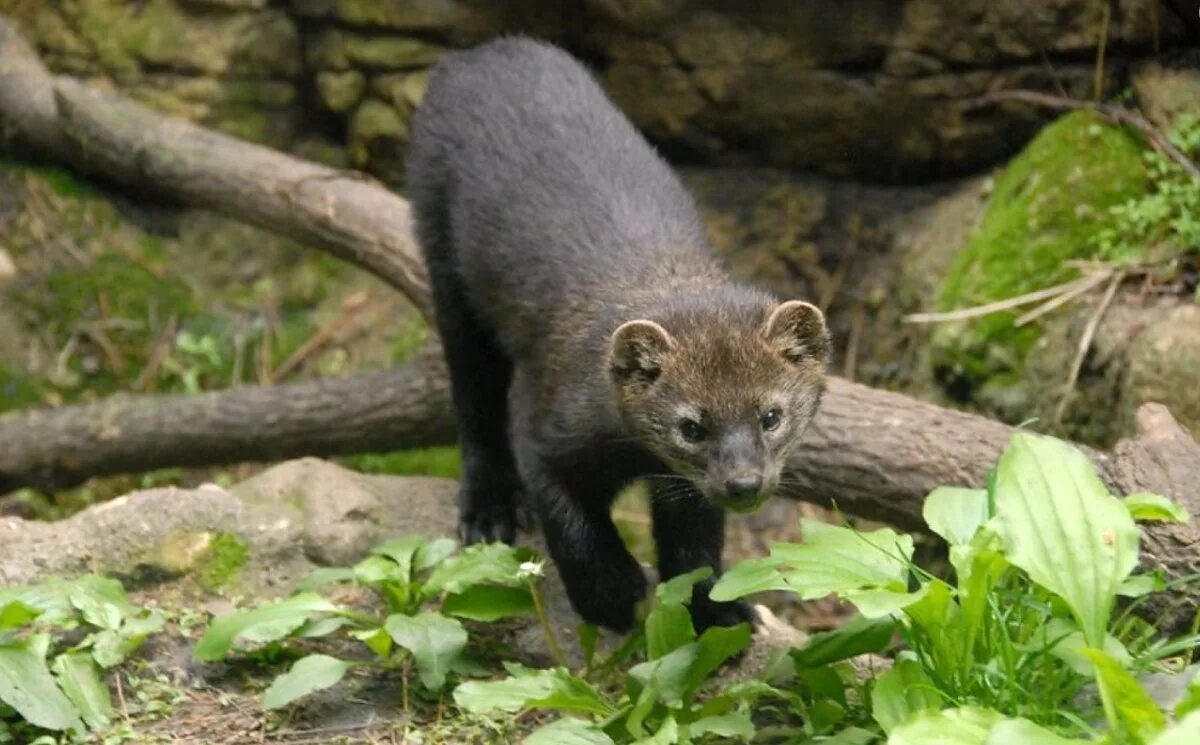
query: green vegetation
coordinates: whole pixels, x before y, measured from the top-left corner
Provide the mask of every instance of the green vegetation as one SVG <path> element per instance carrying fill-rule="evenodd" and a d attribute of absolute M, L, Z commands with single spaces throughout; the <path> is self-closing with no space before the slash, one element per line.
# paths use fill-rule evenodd
<path fill-rule="evenodd" d="M 1192 664 L 1200 635 L 1171 638 L 1136 614 L 1141 599 L 1165 588 L 1158 575 L 1137 573 L 1140 532 L 1135 520 L 1189 520 L 1181 507 L 1155 494 L 1110 496 L 1085 455 L 1058 439 L 1018 433 L 1001 458 L 986 489 L 938 488 L 925 501 L 925 522 L 947 542 L 954 580 L 943 580 L 913 564 L 914 538 L 886 528 L 866 532 L 817 522 L 804 523 L 805 542 L 775 544 L 768 557 L 737 563 L 712 588 L 712 598 L 724 601 L 773 589 L 811 600 L 833 594 L 857 608 L 860 617 L 789 650 L 779 650 L 758 675 L 731 682 L 718 671 L 751 643 L 747 625 L 695 632 L 687 607 L 694 584 L 709 575 L 705 568 L 660 584 L 638 629 L 607 654 L 597 654 L 597 630 L 581 626 L 582 668 L 569 668 L 550 630 L 538 581 L 544 564 L 533 552 L 495 544 L 459 548 L 453 540 L 410 537 L 385 542 L 355 566 L 318 569 L 289 597 L 215 618 L 193 650 L 199 661 L 250 661 L 254 669 L 287 664 L 264 689 L 263 707 L 280 710 L 354 675 L 398 678 L 405 706 L 436 707 L 439 733 L 485 732 L 489 741 L 592 744 L 758 742 L 918 745 L 1058 745 L 1089 742 L 1111 745 L 1179 745 L 1200 739 L 1200 666 Z M 0 591 L 0 742 L 27 741 L 40 732 L 104 732 L 115 741 L 136 736 L 136 722 L 115 725 L 102 672 L 121 664 L 146 636 L 163 628 L 163 616 L 130 604 L 116 581 L 92 576 Z M 499 672 L 486 624 L 533 613 L 558 664 L 545 670 L 507 662 L 502 677 L 482 680 Z M 221 566 L 236 569 L 244 559 L 244 544 L 219 536 Z M 1167 700 L 1145 682 L 1148 675 L 1175 680 L 1182 695 Z"/>
<path fill-rule="evenodd" d="M 461 452 L 457 446 L 446 446 L 393 452 L 385 454 L 362 454 L 343 458 L 342 462 L 348 467 L 361 472 L 372 474 L 399 475 L 423 475 L 455 479 L 461 476 Z"/>
<path fill-rule="evenodd" d="M 56 580 L 33 586 L 0 588 L 0 743 L 31 741 L 36 730 L 69 731 L 79 734 L 106 729 L 115 717 L 110 692 L 103 678 L 105 672 L 124 662 L 141 644 L 146 637 L 163 629 L 164 621 L 162 614 L 132 604 L 118 581 L 88 574 L 70 582 Z"/>
<path fill-rule="evenodd" d="M 737 564 L 712 588 L 713 599 L 729 600 L 768 590 L 785 590 L 807 600 L 834 594 L 857 607 L 862 617 L 835 631 L 815 636 L 759 679 L 704 692 L 701 684 L 721 660 L 744 646 L 737 629 L 724 629 L 722 641 L 696 637 L 682 603 L 696 575 L 665 583 L 636 643 L 648 660 L 627 670 L 624 690 L 608 697 L 565 669 L 534 672 L 515 666 L 502 682 L 460 684 L 454 698 L 467 711 L 546 709 L 567 715 L 532 734 L 526 743 L 696 743 L 711 735 L 751 740 L 756 728 L 750 709 L 794 718 L 796 726 L 783 729 L 788 742 L 886 743 L 893 745 L 1096 742 L 1163 745 L 1200 738 L 1200 679 L 1193 678 L 1185 700 L 1165 712 L 1138 679 L 1151 671 L 1194 677 L 1197 668 L 1185 669 L 1200 638 L 1166 639 L 1128 607 L 1117 614 L 1117 598 L 1140 596 L 1162 586 L 1156 576 L 1136 574 L 1139 532 L 1134 519 L 1187 520 L 1187 514 L 1156 495 L 1110 496 L 1081 452 L 1055 439 L 1019 433 L 1003 456 L 987 490 L 940 488 L 930 495 L 924 510 L 930 529 L 947 540 L 957 579 L 952 585 L 913 565 L 913 538 L 888 529 L 862 532 L 812 521 L 805 524 L 805 544 L 776 543 L 769 557 Z M 895 661 L 865 673 L 850 662 L 862 655 L 889 652 Z"/>
<path fill-rule="evenodd" d="M 280 708 L 305 695 L 335 685 L 353 668 L 415 669 L 422 690 L 436 695 L 450 677 L 475 674 L 480 668 L 466 654 L 468 633 L 459 618 L 489 622 L 539 611 L 541 604 L 537 583 L 542 567 L 532 551 L 497 544 L 472 546 L 460 551 L 453 540 L 410 537 L 393 540 L 376 547 L 370 556 L 353 567 L 319 569 L 314 573 L 294 596 L 216 619 L 197 645 L 194 656 L 203 661 L 216 661 L 229 654 L 237 640 L 267 645 L 265 653 L 275 656 L 284 640 L 315 639 L 339 632 L 365 645 L 376 657 L 375 661 L 345 660 L 325 654 L 310 654 L 299 659 L 288 672 L 276 678 L 265 694 L 264 705 L 270 709 Z M 350 583 L 372 591 L 388 611 L 382 618 L 340 606 L 313 591 L 336 583 Z M 433 601 L 439 601 L 439 610 L 424 608 Z"/>
<path fill-rule="evenodd" d="M 209 590 L 213 590 L 229 585 L 249 559 L 249 551 L 246 542 L 234 533 L 218 532 L 211 539 L 208 545 L 199 571 L 196 576 L 199 586 Z"/>
<path fill-rule="evenodd" d="M 1099 234 L 1098 241 L 1102 258 L 1127 263 L 1168 260 L 1186 252 L 1200 253 L 1200 183 L 1176 163 L 1157 151 L 1148 151 L 1145 155 L 1146 168 L 1151 177 L 1152 189 L 1113 208 L 1113 224 Z M 1200 155 L 1200 115 L 1181 116 L 1168 138 L 1181 152 L 1190 157 Z"/>
<path fill-rule="evenodd" d="M 721 665 L 747 648 L 750 642 L 750 628 L 746 623 L 733 627 L 711 627 L 698 637 L 686 606 L 692 596 L 692 586 L 712 573 L 706 567 L 663 583 L 657 588 L 654 608 L 648 613 L 642 629 L 606 660 L 595 661 L 593 647 L 586 648 L 586 671 L 597 677 L 617 675 L 623 684 L 615 695 L 605 696 L 582 675 L 575 675 L 563 667 L 537 671 L 517 665 L 505 666 L 511 677 L 495 682 L 469 682 L 459 685 L 454 693 L 455 702 L 467 712 L 478 714 L 499 711 L 514 714 L 527 708 L 591 715 L 594 719 L 564 718 L 542 727 L 526 738 L 525 743 L 549 745 L 565 742 L 607 743 L 620 742 L 663 743 L 691 743 L 710 735 L 748 739 L 755 733 L 749 706 L 762 692 L 765 684 L 749 682 L 727 688 L 718 695 L 700 696 L 701 688 Z M 621 666 L 635 653 L 645 659 L 621 673 Z"/>
<path fill-rule="evenodd" d="M 1146 146 L 1132 132 L 1107 123 L 1086 111 L 1067 115 L 1042 131 L 1000 174 L 981 224 L 946 274 L 938 302 L 942 310 L 970 308 L 1012 298 L 1078 278 L 1090 271 L 1076 262 L 1090 261 L 1165 285 L 1187 276 L 1200 251 L 1200 183 L 1174 160 Z M 1065 383 L 1076 334 L 1064 329 L 1072 314 L 1058 312 L 1018 327 L 1013 321 L 1033 306 L 938 325 L 933 332 L 930 357 L 935 376 L 954 398 L 971 402 L 1000 417 L 1012 419 L 1048 413 L 1065 395 L 1053 384 Z M 1083 380 L 1059 431 L 1086 442 L 1110 442 L 1118 433 L 1119 421 L 1100 414 L 1115 394 L 1110 378 L 1102 375 L 1089 382 Z M 1187 158 L 1200 155 L 1200 116 L 1180 116 L 1168 138 Z"/>
<path fill-rule="evenodd" d="M 974 237 L 957 256 L 944 280 L 938 306 L 942 310 L 972 307 L 1021 295 L 1073 278 L 1077 272 L 1064 264 L 1067 260 L 1099 257 L 1098 234 L 1112 227 L 1117 218 L 1111 210 L 1145 194 L 1150 184 L 1144 164 L 1145 148 L 1136 137 L 1124 129 L 1106 123 L 1093 114 L 1083 111 L 1069 114 L 1042 130 L 999 176 L 985 214 Z M 942 325 L 935 331 L 932 349 L 934 364 L 943 377 L 957 378 L 973 385 L 996 377 L 1018 379 L 1022 361 L 1042 333 L 1036 324 L 1014 327 L 1015 312 L 1000 312 L 969 321 Z"/>

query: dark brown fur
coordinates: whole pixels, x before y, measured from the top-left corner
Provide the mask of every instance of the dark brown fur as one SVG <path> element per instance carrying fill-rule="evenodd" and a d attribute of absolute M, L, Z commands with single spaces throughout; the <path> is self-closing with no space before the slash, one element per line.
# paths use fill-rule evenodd
<path fill-rule="evenodd" d="M 576 62 L 550 45 L 509 38 L 451 57 L 438 68 L 414 124 L 409 189 L 434 290 L 438 324 L 449 364 L 465 466 L 459 504 L 465 540 L 513 540 L 517 492 L 527 492 L 575 608 L 588 620 L 615 628 L 627 628 L 646 587 L 642 571 L 623 546 L 607 512 L 618 490 L 635 480 L 646 479 L 653 491 L 652 507 L 660 573 L 664 579 L 703 565 L 719 572 L 725 508 L 752 510 L 774 491 L 785 456 L 795 447 L 818 405 L 829 342 L 820 312 L 804 302 L 781 303 L 764 292 L 730 282 L 709 247 L 692 201 L 671 172 Z M 750 618 L 746 606 L 710 601 L 705 584 L 693 595 L 693 616 L 699 628 Z"/>

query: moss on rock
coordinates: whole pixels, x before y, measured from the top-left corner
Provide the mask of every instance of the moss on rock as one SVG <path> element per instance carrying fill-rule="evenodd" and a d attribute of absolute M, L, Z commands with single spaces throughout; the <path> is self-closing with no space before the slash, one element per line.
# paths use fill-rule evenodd
<path fill-rule="evenodd" d="M 1111 209 L 1145 192 L 1148 186 L 1143 144 L 1128 131 L 1105 123 L 1088 112 L 1075 112 L 1048 126 L 1007 166 L 999 178 L 979 228 L 955 260 L 942 285 L 938 303 L 942 310 L 972 307 L 1028 293 L 1078 276 L 1065 262 L 1097 255 L 1096 235 L 1113 223 Z M 939 326 L 933 336 L 931 354 L 937 377 L 961 393 L 985 384 L 992 388 L 1017 382 L 1026 355 L 1042 334 L 1040 324 L 1013 325 L 1019 310 Z"/>
<path fill-rule="evenodd" d="M 329 70 L 345 70 L 357 67 L 379 70 L 418 69 L 434 65 L 443 53 L 443 48 L 422 40 L 403 36 L 369 35 L 348 32 L 334 29 L 321 32 L 313 37 L 307 49 L 309 63 L 312 67 Z"/>
<path fill-rule="evenodd" d="M 235 579 L 249 559 L 249 547 L 246 541 L 232 532 L 219 532 L 214 534 L 201 560 L 196 577 L 197 582 L 201 587 L 211 590 L 226 586 Z"/>

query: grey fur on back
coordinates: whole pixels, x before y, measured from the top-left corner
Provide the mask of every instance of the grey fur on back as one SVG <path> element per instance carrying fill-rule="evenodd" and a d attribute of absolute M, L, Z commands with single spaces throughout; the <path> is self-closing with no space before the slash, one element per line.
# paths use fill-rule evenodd
<path fill-rule="evenodd" d="M 721 282 L 692 201 L 672 171 L 609 100 L 589 74 L 567 54 L 547 44 L 517 37 L 451 55 L 435 71 L 426 97 L 414 119 L 413 145 L 409 155 L 410 195 L 420 214 L 445 213 L 451 240 L 432 245 L 453 246 L 457 256 L 427 255 L 428 262 L 447 264 L 463 278 L 473 306 L 510 355 L 519 359 L 536 353 L 530 345 L 554 335 L 560 315 L 569 313 L 575 326 L 608 304 L 632 300 L 644 290 L 661 290 L 703 279 Z"/>

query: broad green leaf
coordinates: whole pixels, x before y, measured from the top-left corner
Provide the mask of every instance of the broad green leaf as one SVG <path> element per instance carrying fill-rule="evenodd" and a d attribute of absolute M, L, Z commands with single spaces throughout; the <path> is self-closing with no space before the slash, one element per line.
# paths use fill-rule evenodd
<path fill-rule="evenodd" d="M 427 543 L 426 539 L 420 536 L 408 536 L 390 540 L 371 549 L 371 554 L 377 556 L 383 556 L 392 560 L 398 567 L 396 579 L 406 584 L 412 581 L 414 558 L 418 551 Z"/>
<path fill-rule="evenodd" d="M 330 584 L 354 581 L 356 576 L 354 568 L 348 567 L 321 567 L 312 571 L 296 590 L 301 591 L 314 591 Z"/>
<path fill-rule="evenodd" d="M 1094 669 L 1092 661 L 1084 652 L 1088 647 L 1082 633 L 1072 621 L 1060 618 L 1052 618 L 1036 631 L 1031 644 L 1018 646 L 1023 651 L 1046 650 L 1053 656 L 1063 661 L 1077 673 L 1084 676 L 1091 675 Z M 1113 636 L 1105 635 L 1105 652 L 1124 669 L 1128 669 L 1132 664 L 1132 659 L 1123 644 Z"/>
<path fill-rule="evenodd" d="M 842 593 L 842 598 L 855 606 L 858 611 L 863 617 L 876 619 L 892 616 L 920 601 L 928 590 L 929 585 L 925 585 L 916 591 L 912 593 L 881 589 L 871 589 Z"/>
<path fill-rule="evenodd" d="M 214 620 L 197 645 L 194 654 L 197 659 L 203 661 L 214 661 L 223 658 L 237 639 L 253 642 L 267 642 L 282 639 L 300 627 L 313 615 L 319 613 L 336 613 L 340 609 L 328 600 L 313 593 L 300 593 L 289 598 L 264 604 L 250 610 L 240 611 Z"/>
<path fill-rule="evenodd" d="M 984 745 L 989 732 L 1001 718 L 999 714 L 990 710 L 970 707 L 938 711 L 927 711 L 916 714 L 911 720 L 896 727 L 889 735 L 886 745 Z"/>
<path fill-rule="evenodd" d="M 857 727 L 849 727 L 831 736 L 825 737 L 817 741 L 822 745 L 875 745 L 878 741 L 878 735 L 872 731 Z"/>
<path fill-rule="evenodd" d="M 919 713 L 938 710 L 943 704 L 942 697 L 919 663 L 906 653 L 896 660 L 892 668 L 876 679 L 871 689 L 871 708 L 873 717 L 886 733 L 892 733 Z"/>
<path fill-rule="evenodd" d="M 415 660 L 422 685 L 432 691 L 440 689 L 444 684 L 453 662 L 463 652 L 468 640 L 468 634 L 459 621 L 431 612 L 425 612 L 415 616 L 396 614 L 387 617 L 385 627 L 395 643 L 409 651 Z"/>
<path fill-rule="evenodd" d="M 679 742 L 679 728 L 674 716 L 667 716 L 660 725 L 655 734 L 649 737 L 637 740 L 633 745 L 673 745 Z"/>
<path fill-rule="evenodd" d="M 1143 492 L 1129 495 L 1122 500 L 1132 518 L 1136 520 L 1149 521 L 1163 521 L 1187 523 L 1191 518 L 1186 508 L 1169 498 L 1156 494 Z"/>
<path fill-rule="evenodd" d="M 480 621 L 490 622 L 505 618 L 529 614 L 534 611 L 534 604 L 531 592 L 528 587 L 508 587 L 493 585 L 474 585 L 466 588 L 463 592 L 447 597 L 440 608 L 443 614 Z"/>
<path fill-rule="evenodd" d="M 689 603 L 691 600 L 694 586 L 712 575 L 712 568 L 705 566 L 693 570 L 687 573 L 679 575 L 659 584 L 656 589 L 656 596 L 661 605 Z"/>
<path fill-rule="evenodd" d="M 1068 745 L 1091 742 L 1091 740 L 1078 740 L 1065 738 L 1028 720 L 1023 719 L 1001 720 L 991 729 L 985 741 L 985 745 Z"/>
<path fill-rule="evenodd" d="M 1104 652 L 1097 649 L 1083 649 L 1082 653 L 1093 663 L 1098 686 L 1106 714 L 1116 719 L 1124 733 L 1134 745 L 1144 745 L 1152 740 L 1165 728 L 1166 722 L 1165 716 L 1138 681 L 1117 662 Z"/>
<path fill-rule="evenodd" d="M 744 560 L 734 565 L 720 577 L 710 591 L 710 598 L 720 601 L 728 601 L 763 592 L 774 590 L 793 590 L 792 586 L 786 582 L 779 572 L 780 559 L 768 558 Z"/>
<path fill-rule="evenodd" d="M 857 617 L 833 631 L 812 635 L 804 646 L 793 650 L 790 654 L 797 668 L 813 668 L 820 667 L 864 654 L 881 652 L 889 645 L 896 627 L 896 620 L 889 618 L 871 619 Z"/>
<path fill-rule="evenodd" d="M 18 599 L 14 599 L 0 606 L 0 629 L 18 628 L 27 624 L 41 614 L 40 610 L 29 605 Z"/>
<path fill-rule="evenodd" d="M 1124 580 L 1118 588 L 1118 594 L 1123 597 L 1134 598 L 1165 590 L 1167 584 L 1161 572 L 1155 571 L 1145 574 L 1134 574 Z"/>
<path fill-rule="evenodd" d="M 671 706 L 681 704 L 690 687 L 690 678 L 689 673 L 696 664 L 700 654 L 700 646 L 698 642 L 683 646 L 658 659 L 639 664 L 629 669 L 627 681 L 631 688 L 631 694 L 636 693 L 639 700 L 643 698 L 643 694 L 648 694 L 651 700 Z"/>
<path fill-rule="evenodd" d="M 376 628 L 356 630 L 349 632 L 350 636 L 361 641 L 378 656 L 385 659 L 390 655 L 393 645 L 392 638 L 384 627 L 376 627 Z"/>
<path fill-rule="evenodd" d="M 73 617 L 74 611 L 69 598 L 72 585 L 63 580 L 54 578 L 35 585 L 0 588 L 0 605 L 5 605 L 13 601 L 19 601 L 41 612 L 40 620 L 47 623 L 60 624 Z"/>
<path fill-rule="evenodd" d="M 969 625 L 968 609 L 982 610 L 965 602 L 961 607 L 955 600 L 954 592 L 947 583 L 934 579 L 923 585 L 926 591 L 921 600 L 905 608 L 904 613 L 913 630 L 923 635 L 927 641 L 933 668 L 939 670 L 954 670 L 972 657 L 973 641 L 972 634 L 978 632 Z"/>
<path fill-rule="evenodd" d="M 615 745 L 614 741 L 596 725 L 584 720 L 572 718 L 563 718 L 542 727 L 530 733 L 523 741 L 524 745 Z"/>
<path fill-rule="evenodd" d="M 749 568 L 739 571 L 740 564 L 718 580 L 709 596 L 717 600 L 732 600 L 750 593 L 770 589 L 790 589 L 802 599 L 817 599 L 833 593 L 843 594 L 872 589 L 905 592 L 913 549 L 913 538 L 888 529 L 862 532 L 807 519 L 801 528 L 806 540 L 801 544 L 780 543 L 773 545 L 769 559 L 753 561 Z"/>
<path fill-rule="evenodd" d="M 990 517 L 987 491 L 983 489 L 972 489 L 943 486 L 935 489 L 928 495 L 923 506 L 923 516 L 926 523 L 933 532 L 940 536 L 951 545 L 968 545 L 979 529 Z"/>
<path fill-rule="evenodd" d="M 350 666 L 348 662 L 321 654 L 313 654 L 297 660 L 288 672 L 276 677 L 266 692 L 264 698 L 264 708 L 269 709 L 278 709 L 304 696 L 333 686 L 342 680 Z"/>
<path fill-rule="evenodd" d="M 407 587 L 409 582 L 407 573 L 404 568 L 388 557 L 377 555 L 370 555 L 356 564 L 353 568 L 354 578 L 358 584 L 368 586 L 386 583 L 395 583 L 403 587 Z"/>
<path fill-rule="evenodd" d="M 459 553 L 442 560 L 423 584 L 423 590 L 427 597 L 442 593 L 460 593 L 471 585 L 488 583 L 512 586 L 523 584 L 525 580 L 520 574 L 520 564 L 533 554 L 527 549 L 514 548 L 500 543 L 470 545 Z"/>
<path fill-rule="evenodd" d="M 492 711 L 516 712 L 526 707 L 527 702 L 547 697 L 554 688 L 556 681 L 554 669 L 536 670 L 514 666 L 510 670 L 513 674 L 507 678 L 495 681 L 470 681 L 458 685 L 453 692 L 453 697 L 457 705 L 464 710 L 476 714 Z"/>
<path fill-rule="evenodd" d="M 109 691 L 101 678 L 97 667 L 91 656 L 85 652 L 73 652 L 59 655 L 54 661 L 52 667 L 60 689 L 82 717 L 89 729 L 98 730 L 108 725 L 113 713 Z"/>
<path fill-rule="evenodd" d="M 413 558 L 413 572 L 418 573 L 435 566 L 455 552 L 458 547 L 457 541 L 447 538 L 437 538 L 420 547 Z"/>
<path fill-rule="evenodd" d="M 1193 711 L 1169 729 L 1154 739 L 1150 745 L 1194 745 L 1200 741 L 1200 711 Z"/>
<path fill-rule="evenodd" d="M 680 647 L 696 641 L 696 635 L 688 608 L 680 604 L 666 604 L 655 608 L 648 616 L 644 624 L 648 657 L 652 660 L 658 659 Z"/>
<path fill-rule="evenodd" d="M 590 713 L 605 717 L 612 715 L 615 711 L 599 694 L 591 684 L 561 668 L 551 670 L 553 687 L 546 695 L 526 702 L 528 707 L 561 711 Z"/>
<path fill-rule="evenodd" d="M 104 629 L 116 630 L 125 618 L 137 614 L 140 610 L 129 601 L 121 584 L 116 580 L 95 575 L 83 575 L 74 581 L 69 592 L 69 601 L 82 615 L 87 622 Z"/>
<path fill-rule="evenodd" d="M 743 623 L 732 627 L 714 626 L 704 631 L 696 642 L 699 648 L 695 661 L 687 672 L 687 694 L 691 695 L 725 662 L 746 649 L 751 642 L 751 629 L 749 624 Z"/>
<path fill-rule="evenodd" d="M 121 663 L 140 646 L 146 637 L 162 630 L 166 620 L 161 613 L 154 612 L 143 615 L 127 617 L 121 627 L 116 630 L 105 629 L 93 635 L 91 651 L 96 662 L 104 668 L 111 668 Z"/>
<path fill-rule="evenodd" d="M 470 682 L 460 684 L 455 690 L 453 696 L 459 707 L 469 712 L 476 713 L 498 710 L 511 713 L 526 708 L 538 708 L 562 711 L 594 713 L 606 717 L 612 714 L 613 710 L 587 681 L 572 675 L 564 668 L 534 670 L 517 665 L 507 665 L 512 677 L 498 681 Z"/>
<path fill-rule="evenodd" d="M 1118 588 L 1137 564 L 1139 531 L 1123 504 L 1109 494 L 1090 461 L 1077 449 L 1057 439 L 1024 433 L 1014 435 L 998 466 L 994 490 L 996 516 L 991 523 L 1003 541 L 1008 560 L 1028 574 L 1033 581 L 1062 598 L 1072 610 L 1090 646 L 1102 645 Z"/>
<path fill-rule="evenodd" d="M 44 638 L 36 641 L 32 638 L 23 643 L 0 646 L 0 700 L 12 708 L 27 722 L 41 728 L 55 731 L 70 730 L 80 733 L 84 732 L 84 726 L 75 707 L 57 686 L 47 667 L 44 655 L 38 650 L 44 648 L 48 639 Z"/>
<path fill-rule="evenodd" d="M 323 618 L 310 620 L 306 622 L 294 632 L 296 637 L 305 638 L 317 638 L 326 636 L 349 624 L 351 619 L 341 616 Z"/>
<path fill-rule="evenodd" d="M 826 667 L 800 669 L 796 671 L 796 679 L 801 682 L 806 690 L 814 699 L 834 702 L 843 707 L 847 704 L 846 689 L 847 682 L 837 668 L 831 665 Z"/>
<path fill-rule="evenodd" d="M 755 734 L 755 728 L 748 713 L 744 712 L 730 712 L 725 714 L 704 717 L 684 726 L 685 730 L 690 737 L 699 737 L 707 734 L 730 738 L 736 738 L 741 742 L 749 742 Z"/>

